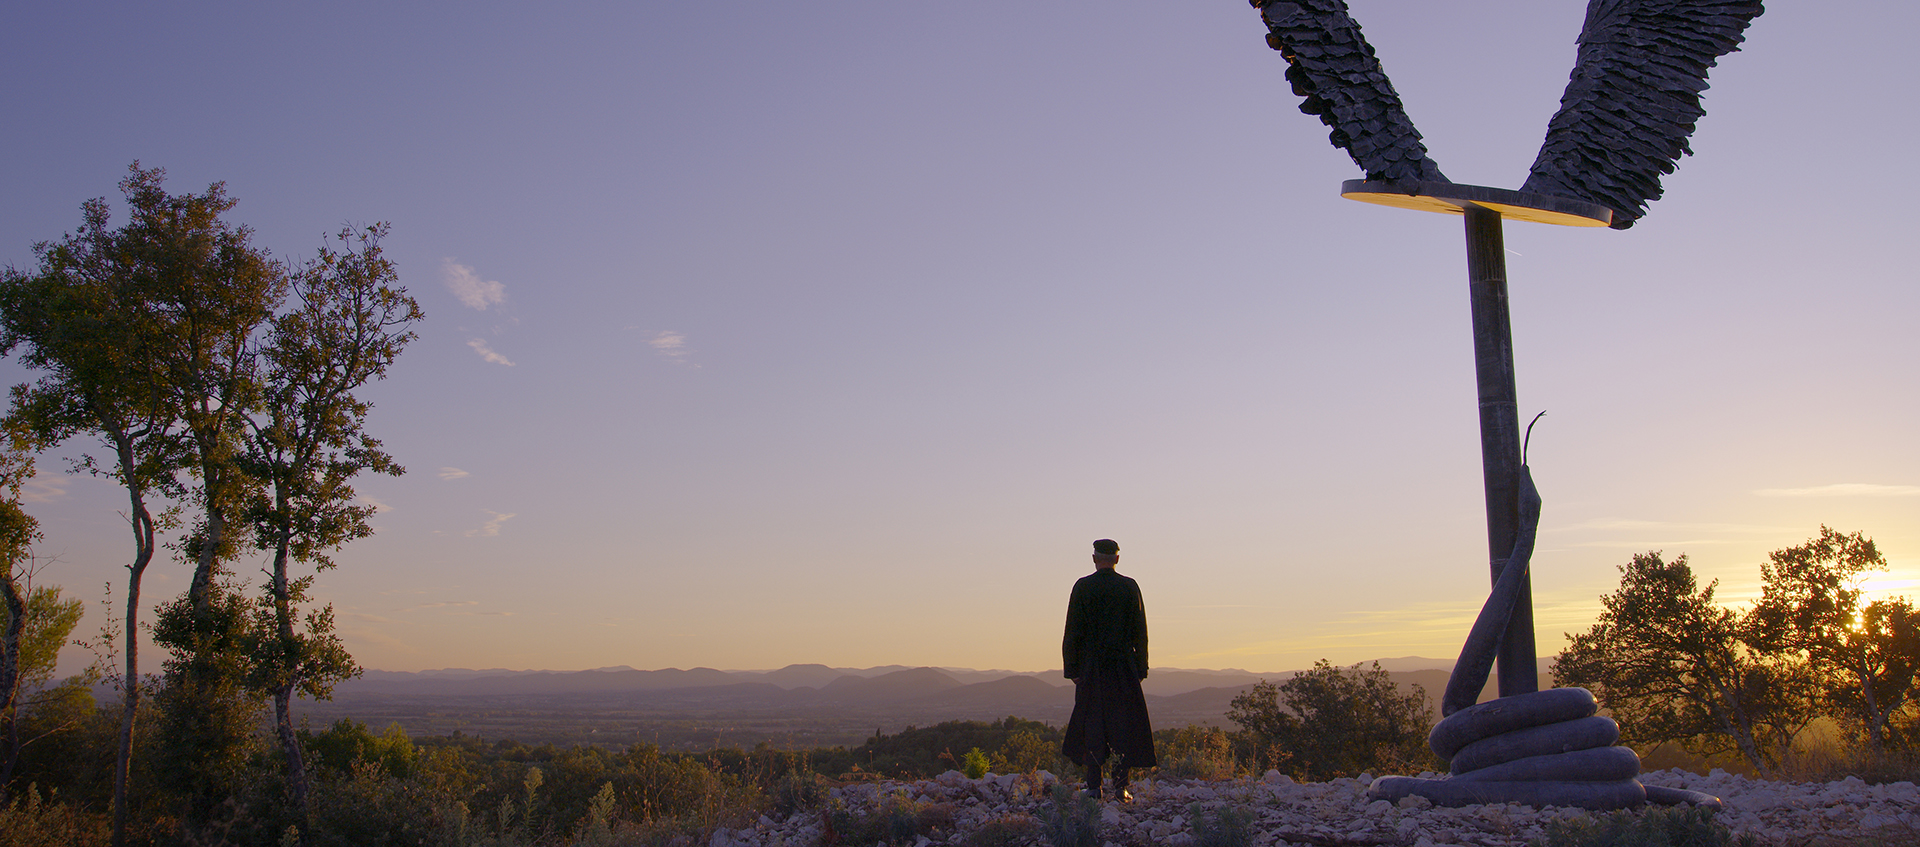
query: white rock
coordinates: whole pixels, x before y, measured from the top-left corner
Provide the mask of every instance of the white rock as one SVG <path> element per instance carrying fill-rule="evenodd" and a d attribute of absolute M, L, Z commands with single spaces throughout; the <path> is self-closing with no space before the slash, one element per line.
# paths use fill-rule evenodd
<path fill-rule="evenodd" d="M 1268 784 L 1273 785 L 1289 785 L 1293 784 L 1293 780 L 1288 776 L 1280 772 L 1276 769 L 1269 769 L 1263 776 L 1263 781 Z"/>

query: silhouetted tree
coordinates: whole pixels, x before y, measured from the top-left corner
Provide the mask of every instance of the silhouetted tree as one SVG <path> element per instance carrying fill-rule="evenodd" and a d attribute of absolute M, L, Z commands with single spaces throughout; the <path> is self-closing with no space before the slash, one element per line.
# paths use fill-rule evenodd
<path fill-rule="evenodd" d="M 1743 614 L 1714 603 L 1715 582 L 1700 590 L 1684 554 L 1669 564 L 1656 552 L 1637 554 L 1623 567 L 1620 590 L 1600 598 L 1604 610 L 1590 631 L 1573 637 L 1554 663 L 1555 678 L 1564 685 L 1588 687 L 1621 726 L 1622 739 L 1631 744 L 1681 743 L 1699 754 L 1736 750 L 1763 774 L 1771 772 L 1781 751 L 1818 715 L 1815 679 L 1808 665 L 1790 652 L 1770 649 L 1765 640 L 1757 638 L 1752 613 Z"/>
<path fill-rule="evenodd" d="M 334 567 L 326 552 L 373 532 L 367 523 L 375 507 L 356 501 L 351 479 L 365 471 L 397 475 L 405 472 L 363 428 L 370 404 L 354 394 L 364 384 L 380 379 L 415 334 L 407 328 L 424 317 L 417 304 L 397 283 L 396 268 L 381 255 L 380 241 L 388 227 L 381 223 L 357 232 L 344 230 L 292 279 L 293 307 L 275 316 L 260 355 L 258 407 L 245 418 L 247 429 L 241 467 L 259 483 L 249 509 L 256 546 L 271 555 L 266 592 L 259 606 L 252 685 L 271 696 L 292 801 L 300 821 L 307 818 L 309 787 L 289 706 L 295 693 L 328 700 L 334 684 L 359 672 L 332 629 L 332 607 L 308 613 L 303 633 L 295 626 L 313 576 L 289 577 L 290 563 L 313 563 L 318 571 Z"/>
<path fill-rule="evenodd" d="M 1887 562 L 1872 540 L 1858 532 L 1843 534 L 1822 525 L 1819 536 L 1802 545 L 1774 551 L 1761 566 L 1763 594 L 1754 611 L 1759 636 L 1775 648 L 1800 652 L 1818 674 L 1833 715 L 1866 740 L 1875 753 L 1885 752 L 1889 721 L 1907 704 L 1913 689 L 1916 666 L 1920 661 L 1920 637 L 1916 637 L 1913 611 L 1904 600 L 1861 605 L 1861 582 L 1864 572 L 1886 569 Z"/>
<path fill-rule="evenodd" d="M 1376 661 L 1368 670 L 1359 665 L 1338 668 L 1322 658 L 1310 669 L 1280 683 L 1263 680 L 1231 701 L 1227 718 L 1258 738 L 1260 744 L 1285 758 L 1273 765 L 1307 779 L 1321 780 L 1354 775 L 1370 769 L 1423 769 L 1412 766 L 1430 763 L 1432 756 L 1426 750 L 1426 737 L 1433 724 L 1433 711 L 1422 686 L 1403 693 Z"/>
<path fill-rule="evenodd" d="M 37 383 L 14 387 L 11 420 L 41 444 L 55 444 L 82 433 L 97 436 L 112 453 L 108 462 L 83 453 L 75 469 L 113 478 L 128 492 L 127 516 L 134 537 L 124 629 L 123 714 L 114 779 L 114 844 L 126 844 L 127 782 L 140 689 L 138 645 L 141 580 L 155 553 L 155 533 L 176 524 L 177 509 L 153 512 L 151 500 L 183 497 L 185 490 L 176 472 L 186 467 L 192 444 L 182 431 L 181 387 L 169 384 L 180 349 L 204 340 L 194 325 L 203 310 L 187 307 L 173 292 L 200 289 L 199 278 L 218 271 L 246 241 L 218 219 L 232 204 L 217 182 L 203 195 L 170 196 L 161 187 L 164 172 L 133 165 L 120 186 L 128 208 L 129 223 L 113 230 L 104 197 L 84 202 L 82 227 L 59 241 L 33 245 L 40 265 L 32 275 L 9 268 L 0 277 L 0 349 L 18 354 L 22 365 L 47 373 Z"/>

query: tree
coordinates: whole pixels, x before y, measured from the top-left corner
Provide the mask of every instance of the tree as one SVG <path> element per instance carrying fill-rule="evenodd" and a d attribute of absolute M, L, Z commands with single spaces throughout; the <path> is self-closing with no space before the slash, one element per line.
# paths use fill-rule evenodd
<path fill-rule="evenodd" d="M 334 567 L 326 552 L 370 533 L 371 506 L 357 502 L 350 481 L 365 470 L 397 476 L 405 472 L 363 428 L 370 405 L 353 393 L 363 385 L 381 378 L 415 334 L 407 328 L 423 317 L 417 303 L 398 285 L 395 267 L 381 255 L 380 241 L 388 227 L 380 223 L 356 233 L 344 230 L 293 278 L 294 307 L 274 317 L 263 349 L 258 410 L 245 419 L 248 427 L 240 465 L 258 484 L 248 511 L 257 547 L 271 555 L 266 594 L 259 606 L 252 685 L 272 696 L 276 731 L 282 748 L 290 793 L 299 820 L 307 820 L 308 782 L 289 706 L 295 692 L 317 699 L 329 698 L 334 684 L 359 672 L 332 630 L 332 607 L 307 614 L 305 632 L 296 631 L 298 612 L 314 577 L 289 578 L 290 562 L 315 563 L 317 571 Z"/>
<path fill-rule="evenodd" d="M 114 777 L 114 844 L 126 844 L 127 782 L 140 689 L 138 643 L 141 582 L 156 550 L 156 532 L 175 525 L 177 509 L 153 510 L 154 499 L 179 498 L 185 491 L 175 472 L 183 466 L 187 447 L 180 430 L 179 392 L 169 389 L 165 350 L 178 345 L 184 317 L 158 293 L 211 263 L 207 257 L 223 229 L 217 215 L 232 205 L 218 183 L 202 195 L 170 197 L 159 189 L 164 172 L 139 168 L 137 161 L 120 185 L 132 220 L 120 229 L 109 229 L 110 213 L 104 197 L 84 202 L 82 226 L 59 241 L 34 244 L 40 267 L 31 275 L 9 267 L 0 276 L 0 353 L 22 348 L 21 364 L 47 373 L 36 384 L 15 386 L 10 423 L 42 445 L 56 444 L 78 434 L 95 434 L 109 451 L 110 461 L 82 454 L 74 470 L 115 478 L 130 498 L 127 518 L 134 538 L 124 630 L 123 712 Z"/>
<path fill-rule="evenodd" d="M 1604 610 L 1590 631 L 1573 637 L 1554 663 L 1554 675 L 1564 685 L 1588 687 L 1621 726 L 1623 740 L 1633 745 L 1678 742 L 1697 753 L 1738 752 L 1761 773 L 1770 773 L 1793 738 L 1817 716 L 1814 680 L 1808 666 L 1791 654 L 1772 650 L 1755 637 L 1752 617 L 1714 603 L 1717 581 L 1700 590 L 1684 555 L 1669 563 L 1657 551 L 1636 555 L 1623 567 L 1620 590 L 1600 598 Z"/>
<path fill-rule="evenodd" d="M 160 708 L 164 756 L 205 772 L 206 780 L 183 788 L 203 808 L 231 782 L 218 774 L 249 751 L 251 724 L 270 695 L 297 805 L 304 811 L 305 778 L 287 704 L 296 693 L 319 697 L 357 670 L 333 631 L 330 607 L 300 615 L 312 577 L 290 575 L 291 562 L 332 567 L 326 553 L 369 532 L 370 507 L 355 503 L 349 480 L 365 471 L 396 474 L 403 471 L 363 429 L 369 405 L 355 396 L 357 388 L 383 377 L 422 316 L 378 248 L 386 225 L 345 232 L 295 274 L 250 243 L 251 231 L 221 219 L 235 204 L 218 182 L 202 194 L 168 195 L 163 172 L 136 164 L 120 184 L 130 220 L 112 229 L 105 199 L 88 200 L 79 232 L 34 246 L 40 265 L 31 274 L 8 268 L 0 280 L 0 354 L 20 348 L 23 365 L 47 372 L 36 384 L 16 388 L 8 425 L 43 447 L 92 433 L 113 449 L 111 463 L 82 455 L 75 469 L 114 477 L 128 490 L 135 545 L 127 604 L 123 710 L 114 793 L 116 845 L 126 843 L 127 783 L 141 683 L 137 659 L 141 579 L 155 551 L 156 533 L 178 527 L 183 504 L 196 507 L 189 530 L 170 546 L 195 568 L 187 593 L 165 607 L 154 625 L 155 641 L 169 649 Z M 264 597 L 251 602 L 221 576 L 248 541 L 273 557 Z M 150 502 L 173 501 L 156 515 Z"/>
<path fill-rule="evenodd" d="M 11 691 L 1 692 L 7 705 L 0 718 L 0 788 L 11 782 L 23 748 L 54 733 L 74 729 L 76 722 L 70 714 L 66 720 L 48 721 L 41 715 L 34 722 L 42 724 L 33 737 L 22 737 L 21 728 L 30 715 L 46 707 L 83 697 L 91 699 L 86 689 L 98 678 L 92 671 L 71 678 L 59 685 L 49 685 L 56 673 L 59 653 L 84 613 L 84 603 L 78 599 L 64 599 L 59 586 L 27 586 L 17 612 L 10 597 L 3 612 L 5 628 L 11 632 L 19 620 L 19 637 L 4 661 L 13 665 Z"/>
<path fill-rule="evenodd" d="M 1823 525 L 1819 536 L 1802 545 L 1774 551 L 1761 566 L 1764 594 L 1754 610 L 1760 633 L 1774 648 L 1800 652 L 1819 675 L 1824 695 L 1838 717 L 1866 739 L 1876 755 L 1885 751 L 1889 721 L 1905 707 L 1913 692 L 1916 664 L 1920 664 L 1920 637 L 1916 637 L 1913 611 L 1906 601 L 1881 601 L 1861 607 L 1861 574 L 1888 567 L 1873 541 L 1858 532 L 1845 535 Z"/>
<path fill-rule="evenodd" d="M 1288 758 L 1282 764 L 1299 777 L 1316 780 L 1355 775 L 1370 769 L 1412 769 L 1431 760 L 1425 741 L 1433 722 L 1433 711 L 1421 686 L 1402 692 L 1376 661 L 1367 671 L 1358 664 L 1342 669 L 1323 659 L 1281 684 L 1263 680 L 1231 701 L 1227 718 Z"/>

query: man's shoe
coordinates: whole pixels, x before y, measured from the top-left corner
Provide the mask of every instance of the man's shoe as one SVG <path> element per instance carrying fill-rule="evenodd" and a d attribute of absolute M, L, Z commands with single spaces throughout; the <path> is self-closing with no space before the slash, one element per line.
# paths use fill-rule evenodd
<path fill-rule="evenodd" d="M 1125 787 L 1119 787 L 1116 792 L 1116 799 L 1121 803 L 1126 804 L 1130 804 L 1134 802 L 1134 798 L 1130 791 Z"/>

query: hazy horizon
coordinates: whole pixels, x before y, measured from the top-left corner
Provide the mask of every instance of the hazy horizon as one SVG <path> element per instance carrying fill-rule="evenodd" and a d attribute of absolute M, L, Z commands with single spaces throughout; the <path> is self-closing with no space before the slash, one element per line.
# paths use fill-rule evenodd
<path fill-rule="evenodd" d="M 31 244 L 77 229 L 84 199 L 110 197 L 131 161 L 166 169 L 175 194 L 223 180 L 256 244 L 297 263 L 344 222 L 391 221 L 386 253 L 427 313 L 419 338 L 376 387 L 368 429 L 410 472 L 356 483 L 378 532 L 341 550 L 311 593 L 334 607 L 348 650 L 366 667 L 783 667 L 799 656 L 833 666 L 1043 667 L 1056 663 L 1066 599 L 1097 538 L 1114 537 L 1145 595 L 1155 665 L 1287 667 L 1457 652 L 1488 587 L 1470 323 L 1460 219 L 1342 201 L 1340 181 L 1362 176 L 1294 96 L 1246 3 L 968 4 L 373 4 L 355 0 L 318 6 L 34 4 L 12 12 L 0 37 L 5 104 L 22 128 L 0 138 L 0 264 L 32 268 Z M 1920 101 L 1893 93 L 1920 74 L 1920 6 L 1842 0 L 1772 6 L 1713 72 L 1693 150 L 1631 231 L 1506 225 L 1519 410 L 1549 412 L 1533 430 L 1529 460 L 1545 504 L 1532 573 L 1541 655 L 1588 627 L 1633 553 L 1684 554 L 1729 603 L 1752 599 L 1765 555 L 1833 528 L 1873 536 L 1894 566 L 1868 585 L 1876 597 L 1920 586 L 1920 395 L 1915 389 L 1913 246 L 1920 210 L 1878 174 L 1920 126 Z M 1586 3 L 1351 3 L 1440 168 L 1460 183 L 1518 187 L 1565 88 Z M 110 482 L 62 473 L 78 441 L 44 456 L 24 506 L 43 523 L 41 577 L 88 603 L 82 636 L 99 627 L 104 584 L 122 605 L 129 548 L 124 497 Z M 189 567 L 156 560 L 142 591 L 156 605 L 185 591 Z M 1808 73 L 1809 57 L 1846 58 L 1842 76 Z M 32 378 L 8 359 L 0 384 Z M 257 585 L 258 559 L 234 567 Z"/>

